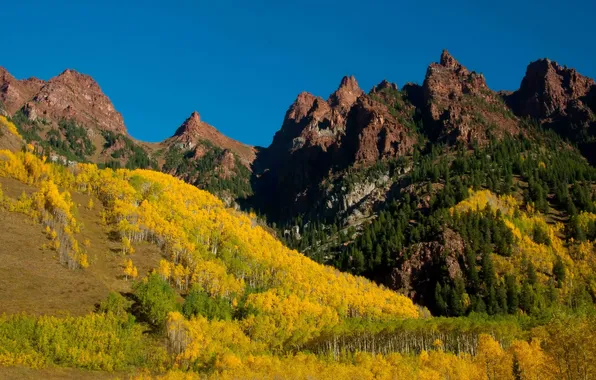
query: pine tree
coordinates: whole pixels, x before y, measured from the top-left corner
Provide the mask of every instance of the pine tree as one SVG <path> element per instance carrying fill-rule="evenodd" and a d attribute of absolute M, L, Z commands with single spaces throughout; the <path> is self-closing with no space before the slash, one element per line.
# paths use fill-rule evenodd
<path fill-rule="evenodd" d="M 511 314 L 515 314 L 517 312 L 519 305 L 519 291 L 515 279 L 514 275 L 506 275 L 506 287 L 508 312 Z"/>
<path fill-rule="evenodd" d="M 561 287 L 565 279 L 565 266 L 560 257 L 557 257 L 557 259 L 554 264 L 553 267 L 553 274 L 557 282 L 557 287 Z"/>
<path fill-rule="evenodd" d="M 443 290 L 440 284 L 440 283 L 437 282 L 435 287 L 435 291 L 434 295 L 436 308 L 437 308 L 438 315 L 446 315 L 447 311 L 447 304 L 444 299 L 443 296 Z"/>
<path fill-rule="evenodd" d="M 514 380 L 521 380 L 523 379 L 522 375 L 522 371 L 519 362 L 517 355 L 514 353 L 513 357 L 512 366 L 512 372 Z"/>

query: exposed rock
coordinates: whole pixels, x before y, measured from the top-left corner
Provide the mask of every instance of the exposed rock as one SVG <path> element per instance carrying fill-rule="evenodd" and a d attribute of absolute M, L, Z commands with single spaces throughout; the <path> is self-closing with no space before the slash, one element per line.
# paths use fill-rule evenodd
<path fill-rule="evenodd" d="M 38 117 L 37 112 L 34 105 L 31 103 L 26 103 L 23 107 L 22 109 L 24 114 L 27 118 L 28 120 L 32 121 L 36 121 Z"/>
<path fill-rule="evenodd" d="M 282 212 L 291 215 L 313 207 L 313 201 L 326 208 L 330 199 L 322 200 L 319 185 L 323 178 L 336 171 L 353 166 L 367 166 L 379 160 L 399 157 L 410 152 L 416 139 L 389 108 L 389 102 L 377 101 L 362 91 L 354 77 L 344 77 L 338 88 L 326 101 L 309 93 L 301 93 L 287 111 L 281 128 L 275 135 L 272 143 L 259 160 L 260 188 L 263 195 L 261 201 L 265 208 L 272 203 L 285 205 L 283 211 L 279 208 L 272 211 L 276 213 Z M 379 91 L 390 89 L 397 91 L 397 86 L 385 81 L 375 88 Z M 383 97 L 380 93 L 374 95 L 379 99 Z"/>
<path fill-rule="evenodd" d="M 513 135 L 519 133 L 518 121 L 510 112 L 500 96 L 487 87 L 484 76 L 468 70 L 444 49 L 439 63 L 434 63 L 430 65 L 427 71 L 423 87 L 425 110 L 427 119 L 434 125 L 434 134 L 436 138 L 449 141 L 475 142 L 484 143 L 492 137 L 500 138 L 507 134 Z"/>
<path fill-rule="evenodd" d="M 194 111 L 175 132 L 174 136 L 166 140 L 162 143 L 166 148 L 175 145 L 181 146 L 185 149 L 191 149 L 198 146 L 200 141 L 205 141 L 217 147 L 231 151 L 238 156 L 246 167 L 250 168 L 256 156 L 255 148 L 241 143 L 222 134 L 212 126 L 202 121 L 198 112 Z M 195 152 L 195 158 L 202 157 L 205 153 L 204 148 L 200 148 L 198 152 Z"/>
<path fill-rule="evenodd" d="M 374 93 L 380 92 L 386 89 L 391 89 L 397 91 L 398 91 L 398 86 L 394 83 L 388 82 L 387 80 L 383 80 L 380 84 L 377 85 L 372 88 L 371 92 Z"/>
<path fill-rule="evenodd" d="M 328 102 L 331 107 L 337 109 L 339 113 L 343 113 L 347 112 L 360 96 L 364 94 L 364 93 L 360 88 L 354 76 L 345 76 L 342 80 L 338 89 L 334 93 L 330 95 Z"/>
<path fill-rule="evenodd" d="M 420 301 L 427 297 L 432 297 L 434 290 L 434 283 L 430 283 L 431 279 L 441 278 L 442 270 L 446 269 L 446 273 L 451 280 L 462 275 L 462 271 L 459 262 L 464 253 L 464 242 L 459 234 L 449 229 L 445 229 L 439 238 L 435 241 L 415 244 L 399 254 L 398 262 L 391 275 L 390 286 L 416 300 Z"/>
<path fill-rule="evenodd" d="M 30 102 L 29 107 L 34 110 L 39 117 L 55 121 L 62 119 L 72 119 L 85 126 L 108 131 L 125 134 L 126 130 L 121 114 L 116 110 L 110 100 L 102 91 L 98 84 L 89 76 L 67 69 L 62 73 L 46 82 Z"/>
<path fill-rule="evenodd" d="M 525 76 L 522 80 L 520 89 L 506 97 L 508 103 L 516 114 L 522 117 L 528 117 L 537 121 L 547 128 L 552 128 L 562 136 L 577 144 L 588 159 L 592 162 L 596 162 L 596 145 L 593 141 L 596 128 L 595 102 L 596 94 L 596 85 L 593 79 L 581 75 L 576 70 L 567 68 L 547 59 L 542 59 L 528 64 Z"/>
<path fill-rule="evenodd" d="M 364 95 L 357 101 L 350 114 L 346 136 L 346 142 L 353 150 L 353 163 L 370 164 L 382 159 L 399 157 L 409 153 L 416 142 L 414 134 L 410 131 L 393 116 L 385 105 L 379 103 Z"/>
<path fill-rule="evenodd" d="M 554 62 L 547 59 L 542 59 L 529 64 L 519 90 L 510 96 L 510 103 L 515 113 L 519 115 L 532 117 L 536 119 L 543 120 L 566 114 L 569 102 L 583 98 L 591 91 L 595 83 L 592 79 L 581 75 L 574 69 L 563 67 Z"/>
<path fill-rule="evenodd" d="M 9 115 L 12 115 L 16 112 L 28 101 L 34 97 L 36 93 L 40 90 L 44 83 L 44 82 L 38 79 L 34 78 L 23 80 L 18 80 L 11 75 L 6 69 L 0 67 L 0 100 L 4 105 Z"/>

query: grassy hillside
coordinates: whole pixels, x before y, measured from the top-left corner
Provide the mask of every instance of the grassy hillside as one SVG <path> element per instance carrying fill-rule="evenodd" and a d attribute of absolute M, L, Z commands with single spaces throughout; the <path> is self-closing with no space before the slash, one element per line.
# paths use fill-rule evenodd
<path fill-rule="evenodd" d="M 93 164 L 78 164 L 67 167 L 51 164 L 30 151 L 15 153 L 0 150 L 0 214 L 11 224 L 1 230 L 0 258 L 7 271 L 4 300 L 0 324 L 0 376 L 29 375 L 29 371 L 1 368 L 17 366 L 44 368 L 45 375 L 52 376 L 55 366 L 127 373 L 139 378 L 160 377 L 173 379 L 206 376 L 218 378 L 456 378 L 460 379 L 513 378 L 517 367 L 528 378 L 553 378 L 592 370 L 596 353 L 593 317 L 558 317 L 548 322 L 513 317 L 501 322 L 459 319 L 447 324 L 435 319 L 418 319 L 429 314 L 412 303 L 408 298 L 362 278 L 316 263 L 283 245 L 258 224 L 255 217 L 226 208 L 218 198 L 170 176 L 149 170 L 99 169 Z M 558 366 L 559 351 L 582 353 L 584 359 L 564 368 Z M 67 375 L 96 377 L 96 372 L 65 372 Z"/>

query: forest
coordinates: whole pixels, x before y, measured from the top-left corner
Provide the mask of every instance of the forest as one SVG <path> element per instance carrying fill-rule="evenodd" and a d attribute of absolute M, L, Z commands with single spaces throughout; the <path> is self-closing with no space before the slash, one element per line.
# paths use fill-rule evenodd
<path fill-rule="evenodd" d="M 289 224 L 301 225 L 302 239 L 285 238 L 286 243 L 301 250 L 314 259 L 395 288 L 395 270 L 418 262 L 425 251 L 439 249 L 436 244 L 447 246 L 446 241 L 454 237 L 462 244 L 441 251 L 439 259 L 426 263 L 420 279 L 415 278 L 408 284 L 398 284 L 397 288 L 412 295 L 415 301 L 429 308 L 433 315 L 460 316 L 474 312 L 492 314 L 549 314 L 553 309 L 564 308 L 572 312 L 582 309 L 592 309 L 596 296 L 596 283 L 592 241 L 595 237 L 594 210 L 594 186 L 596 171 L 578 152 L 555 134 L 526 122 L 528 134 L 509 138 L 469 149 L 462 145 L 454 147 L 431 144 L 426 149 L 414 152 L 412 158 L 388 165 L 370 168 L 344 176 L 345 180 L 400 171 L 393 169 L 410 165 L 414 168 L 400 178 L 404 185 L 394 192 L 373 221 L 357 229 L 330 220 L 298 219 Z M 336 244 L 322 244 L 326 236 L 335 236 Z M 455 261 L 456 275 L 449 273 L 449 260 Z"/>
<path fill-rule="evenodd" d="M 76 231 L 81 228 L 72 193 L 91 194 L 101 209 L 104 227 L 118 237 L 126 263 L 122 271 L 133 285 L 130 297 L 113 292 L 92 314 L 76 317 L 5 315 L 0 318 L 0 364 L 38 367 L 58 365 L 109 371 L 134 371 L 139 378 L 162 376 L 166 378 L 212 376 L 220 378 L 255 377 L 276 374 L 298 378 L 333 378 L 341 373 L 347 377 L 376 378 L 467 378 L 471 379 L 576 378 L 595 372 L 594 315 L 588 310 L 557 309 L 549 318 L 520 310 L 511 317 L 489 317 L 490 300 L 485 313 L 473 308 L 471 316 L 446 319 L 431 317 L 428 310 L 416 306 L 406 297 L 373 282 L 315 262 L 286 247 L 260 226 L 256 217 L 226 208 L 218 198 L 168 175 L 147 170 L 99 169 L 92 163 L 67 167 L 49 163 L 29 146 L 22 152 L 0 151 L 0 175 L 34 186 L 37 192 L 14 199 L 3 194 L 0 198 L 3 209 L 27 214 L 48 237 L 58 261 L 75 272 L 89 268 L 84 242 L 78 242 Z M 462 231 L 467 224 L 486 223 L 490 231 L 502 231 L 519 217 L 528 224 L 517 228 L 536 229 L 524 213 L 516 216 L 515 200 L 496 195 L 497 204 L 512 208 L 495 214 L 486 205 L 489 192 L 470 190 L 465 201 L 455 203 L 449 220 Z M 157 245 L 164 257 L 150 273 L 137 273 L 134 247 L 142 241 Z M 566 276 L 583 274 L 565 263 L 553 285 L 557 291 L 565 288 Z M 474 237 L 471 232 L 464 236 L 479 245 L 506 246 L 503 242 Z M 551 238 L 550 247 L 559 245 L 551 230 L 536 233 L 538 241 Z M 536 284 L 548 283 L 540 266 L 534 275 Z M 481 269 L 479 287 L 485 290 L 488 278 Z M 518 229 L 501 238 L 515 240 Z M 516 255 L 497 248 L 497 255 Z M 447 311 L 455 304 L 449 300 Z"/>

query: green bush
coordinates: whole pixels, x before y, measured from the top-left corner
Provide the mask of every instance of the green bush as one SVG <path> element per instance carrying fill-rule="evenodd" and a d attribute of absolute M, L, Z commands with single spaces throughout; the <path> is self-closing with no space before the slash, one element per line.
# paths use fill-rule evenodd
<path fill-rule="evenodd" d="M 159 276 L 155 274 L 152 274 L 138 282 L 133 286 L 135 295 L 139 303 L 141 313 L 145 316 L 150 323 L 156 327 L 162 328 L 169 312 L 174 311 L 178 309 L 178 305 L 176 301 L 176 294 L 169 284 Z"/>
<path fill-rule="evenodd" d="M 205 291 L 198 287 L 193 287 L 193 288 L 186 298 L 182 308 L 183 314 L 188 318 L 199 315 L 204 316 L 209 319 L 226 320 L 232 320 L 233 309 L 228 300 L 220 297 L 211 298 Z"/>

